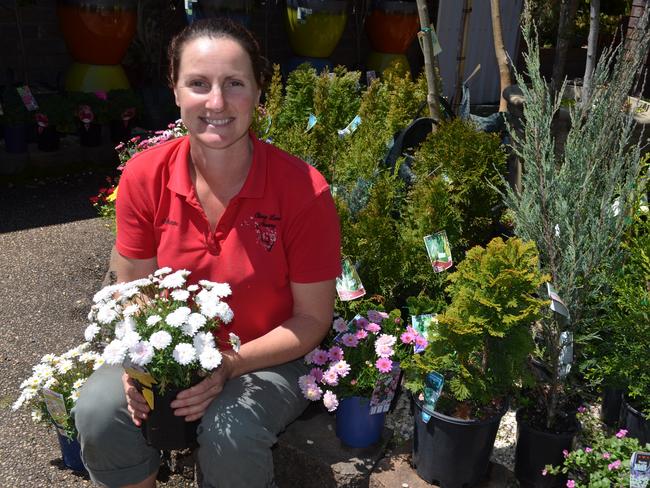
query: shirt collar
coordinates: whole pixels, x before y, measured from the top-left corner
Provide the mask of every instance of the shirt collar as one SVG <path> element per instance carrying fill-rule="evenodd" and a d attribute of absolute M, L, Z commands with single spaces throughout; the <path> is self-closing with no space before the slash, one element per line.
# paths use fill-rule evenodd
<path fill-rule="evenodd" d="M 253 152 L 252 163 L 243 186 L 235 198 L 263 198 L 265 189 L 267 173 L 267 148 L 265 143 L 261 141 L 254 135 L 252 131 L 249 131 L 249 136 L 253 145 Z M 185 136 L 181 142 L 177 147 L 176 153 L 172 157 L 173 165 L 170 169 L 170 174 L 167 188 L 176 193 L 186 197 L 192 192 L 192 183 L 189 168 L 189 153 L 190 147 L 189 136 Z"/>

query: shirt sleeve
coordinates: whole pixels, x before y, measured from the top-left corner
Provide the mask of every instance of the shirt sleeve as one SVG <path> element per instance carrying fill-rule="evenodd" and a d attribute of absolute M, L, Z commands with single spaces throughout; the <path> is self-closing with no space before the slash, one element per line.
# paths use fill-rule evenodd
<path fill-rule="evenodd" d="M 146 182 L 150 179 L 138 171 L 131 171 L 131 167 L 127 166 L 120 179 L 118 187 L 118 194 L 116 200 L 116 213 L 117 233 L 116 246 L 119 253 L 125 257 L 135 259 L 148 259 L 156 256 L 156 249 L 154 227 L 154 212 L 150 192 L 146 190 Z"/>
<path fill-rule="evenodd" d="M 334 202 L 327 187 L 311 201 L 296 217 L 289 228 L 286 236 L 287 248 L 287 255 L 290 281 L 298 283 L 309 283 L 333 279 L 341 273 L 340 234 L 339 220 Z"/>

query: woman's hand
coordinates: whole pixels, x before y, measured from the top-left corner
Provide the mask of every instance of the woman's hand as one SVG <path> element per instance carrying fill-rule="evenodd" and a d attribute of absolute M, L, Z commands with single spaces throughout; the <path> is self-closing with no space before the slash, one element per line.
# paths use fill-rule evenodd
<path fill-rule="evenodd" d="M 209 405 L 218 395 L 222 391 L 225 384 L 231 376 L 232 368 L 229 355 L 224 352 L 222 364 L 207 377 L 199 383 L 188 389 L 179 392 L 176 398 L 171 404 L 176 416 L 183 416 L 189 422 L 200 419 L 202 417 Z"/>
<path fill-rule="evenodd" d="M 138 390 L 133 379 L 125 372 L 122 376 L 122 380 L 127 402 L 127 407 L 133 422 L 136 426 L 140 427 L 143 419 L 145 421 L 150 410 L 148 405 L 144 397 Z"/>

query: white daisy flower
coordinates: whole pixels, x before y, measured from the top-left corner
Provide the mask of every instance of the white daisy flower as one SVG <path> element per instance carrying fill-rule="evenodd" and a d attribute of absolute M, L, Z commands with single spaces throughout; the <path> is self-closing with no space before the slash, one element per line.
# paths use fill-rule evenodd
<path fill-rule="evenodd" d="M 74 365 L 71 359 L 63 359 L 57 364 L 56 368 L 59 373 L 64 374 L 68 372 L 72 369 Z"/>
<path fill-rule="evenodd" d="M 217 305 L 221 302 L 209 301 L 205 301 L 200 304 L 200 313 L 208 318 L 212 318 L 216 317 L 219 310 Z"/>
<path fill-rule="evenodd" d="M 190 293 L 186 290 L 178 289 L 180 290 L 173 290 L 170 294 L 173 299 L 177 301 L 186 301 L 189 297 Z"/>
<path fill-rule="evenodd" d="M 135 287 L 131 287 L 123 290 L 121 293 L 120 300 L 125 301 L 140 293 L 139 289 Z"/>
<path fill-rule="evenodd" d="M 128 348 L 131 348 L 139 342 L 140 342 L 141 338 L 140 334 L 137 332 L 133 330 L 128 330 L 124 335 L 122 339 L 121 339 L 123 344 Z"/>
<path fill-rule="evenodd" d="M 194 347 L 190 344 L 186 343 L 179 343 L 174 349 L 173 353 L 173 357 L 176 361 L 178 363 L 183 366 L 188 365 L 196 359 L 196 351 Z"/>
<path fill-rule="evenodd" d="M 168 274 L 172 272 L 172 268 L 168 267 L 164 267 L 157 270 L 152 274 L 157 277 L 159 277 Z"/>
<path fill-rule="evenodd" d="M 135 304 L 131 304 L 124 309 L 123 314 L 125 316 L 129 317 L 135 315 L 139 310 L 139 306 Z"/>
<path fill-rule="evenodd" d="M 165 319 L 167 324 L 173 327 L 181 327 L 188 319 L 191 313 L 191 309 L 188 307 L 180 307 L 168 315 Z"/>
<path fill-rule="evenodd" d="M 147 318 L 146 323 L 147 325 L 152 326 L 156 324 L 161 320 L 162 320 L 162 317 L 158 315 L 151 315 L 151 316 Z"/>
<path fill-rule="evenodd" d="M 41 363 L 52 363 L 56 358 L 57 357 L 53 354 L 50 353 L 45 355 L 41 358 Z"/>
<path fill-rule="evenodd" d="M 190 292 L 194 292 L 199 290 L 199 286 L 195 284 L 191 284 L 193 285 L 189 285 L 186 289 Z"/>
<path fill-rule="evenodd" d="M 116 303 L 113 299 L 99 308 L 96 319 L 98 323 L 105 324 L 109 324 L 114 321 L 118 317 L 118 313 L 115 307 Z"/>
<path fill-rule="evenodd" d="M 189 271 L 182 269 L 175 272 L 164 277 L 160 282 L 159 287 L 162 288 L 172 289 L 181 288 L 186 282 L 186 278 L 190 273 Z"/>
<path fill-rule="evenodd" d="M 118 322 L 115 327 L 115 337 L 120 340 L 124 338 L 125 334 L 130 331 L 135 331 L 135 322 L 132 317 L 127 317 L 122 321 Z"/>
<path fill-rule="evenodd" d="M 32 422 L 33 421 L 37 423 L 43 421 L 43 416 L 41 411 L 39 410 L 33 410 L 31 413 Z"/>
<path fill-rule="evenodd" d="M 214 285 L 212 289 L 211 288 L 212 293 L 215 293 L 218 297 L 223 298 L 231 295 L 232 292 L 229 284 L 227 283 L 214 283 Z"/>
<path fill-rule="evenodd" d="M 73 388 L 74 389 L 78 389 L 82 387 L 86 380 L 82 378 L 80 378 L 75 381 L 72 386 Z"/>
<path fill-rule="evenodd" d="M 204 349 L 199 356 L 199 361 L 203 369 L 208 370 L 212 370 L 217 368 L 221 364 L 222 360 L 222 354 L 215 348 L 212 347 Z"/>
<path fill-rule="evenodd" d="M 101 357 L 96 358 L 93 366 L 93 370 L 95 371 L 105 364 L 105 360 L 103 356 L 99 356 Z"/>
<path fill-rule="evenodd" d="M 76 402 L 78 399 L 80 394 L 78 390 L 73 390 L 69 396 L 70 399 L 74 402 Z"/>
<path fill-rule="evenodd" d="M 191 325 L 194 331 L 191 335 L 193 335 L 198 331 L 206 325 L 207 319 L 206 317 L 199 313 L 192 313 L 188 318 L 187 322 Z"/>
<path fill-rule="evenodd" d="M 128 348 L 119 340 L 114 340 L 108 344 L 104 350 L 103 354 L 103 358 L 106 363 L 112 365 L 118 365 L 122 364 L 125 358 Z"/>
<path fill-rule="evenodd" d="M 131 359 L 136 365 L 143 366 L 147 365 L 151 361 L 153 357 L 155 352 L 153 346 L 149 342 L 145 341 L 141 341 L 136 343 L 129 348 L 129 355 Z"/>
<path fill-rule="evenodd" d="M 84 332 L 84 337 L 86 341 L 92 341 L 98 333 L 99 333 L 100 329 L 99 325 L 96 323 L 91 323 L 91 324 L 87 326 Z"/>
<path fill-rule="evenodd" d="M 152 334 L 149 339 L 149 343 L 156 349 L 160 350 L 165 348 L 171 343 L 172 339 L 171 335 L 165 331 L 157 331 Z"/>
<path fill-rule="evenodd" d="M 120 290 L 123 284 L 112 284 L 114 285 L 109 285 L 103 288 L 96 293 L 93 297 L 93 302 L 97 304 L 104 302 L 108 300 L 112 299 L 114 293 Z"/>
<path fill-rule="evenodd" d="M 228 304 L 224 302 L 220 302 L 217 306 L 217 311 L 216 313 L 223 323 L 226 324 L 230 323 L 234 317 L 232 310 Z"/>
<path fill-rule="evenodd" d="M 206 348 L 215 348 L 215 342 L 213 334 L 209 332 L 200 332 L 196 334 L 193 340 L 193 344 L 196 351 L 199 356 Z"/>
<path fill-rule="evenodd" d="M 231 332 L 229 334 L 229 342 L 234 352 L 237 353 L 239 352 L 241 345 L 241 341 L 239 337 L 235 334 Z"/>

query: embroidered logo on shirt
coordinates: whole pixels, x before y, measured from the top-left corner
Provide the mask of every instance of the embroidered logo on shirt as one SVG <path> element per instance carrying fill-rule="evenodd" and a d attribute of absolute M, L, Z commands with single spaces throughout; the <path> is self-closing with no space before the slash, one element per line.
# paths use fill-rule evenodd
<path fill-rule="evenodd" d="M 247 227 L 253 227 L 256 233 L 256 242 L 268 251 L 271 251 L 277 239 L 277 227 L 276 223 L 281 220 L 281 217 L 275 214 L 266 215 L 260 212 L 257 212 L 247 220 L 242 223 L 242 226 Z"/>
<path fill-rule="evenodd" d="M 174 221 L 175 220 L 171 220 L 167 218 L 166 218 L 163 223 L 163 224 L 167 225 L 178 226 L 178 222 Z"/>

